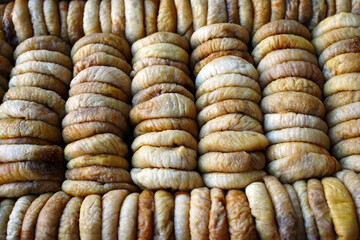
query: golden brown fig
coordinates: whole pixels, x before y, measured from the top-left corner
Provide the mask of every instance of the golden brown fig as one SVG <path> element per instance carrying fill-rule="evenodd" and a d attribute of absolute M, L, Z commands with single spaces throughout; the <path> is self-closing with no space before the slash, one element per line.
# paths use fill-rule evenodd
<path fill-rule="evenodd" d="M 67 203 L 71 197 L 64 192 L 60 191 L 51 196 L 42 209 L 39 214 L 37 222 L 36 227 L 35 239 L 56 239 L 58 235 L 58 228 L 60 223 L 60 219 L 64 209 Z"/>
<path fill-rule="evenodd" d="M 79 61 L 94 53 L 99 52 L 104 52 L 106 53 L 125 60 L 125 56 L 117 49 L 111 46 L 105 44 L 97 43 L 93 43 L 95 44 L 90 43 L 78 49 L 76 53 L 74 55 L 72 59 L 73 63 L 75 64 Z"/>
<path fill-rule="evenodd" d="M 209 40 L 216 38 L 235 38 L 245 43 L 248 43 L 249 39 L 249 35 L 246 30 L 246 29 L 238 25 L 230 23 L 221 23 L 217 24 L 212 24 L 208 26 L 202 28 L 198 31 L 195 32 L 192 36 L 190 40 L 191 47 L 194 49 L 200 45 L 200 44 L 204 43 Z"/>
<path fill-rule="evenodd" d="M 0 208 L 0 236 L 2 239 L 6 239 L 7 231 L 7 226 L 9 219 L 9 217 L 12 211 L 15 204 L 15 201 L 11 199 L 5 199 L 1 201 Z"/>
<path fill-rule="evenodd" d="M 122 139 L 113 134 L 109 133 L 100 134 L 71 143 L 66 146 L 64 150 L 65 159 L 69 161 L 74 158 L 84 155 L 105 154 L 113 154 L 118 155 L 124 157 L 127 155 L 128 151 L 127 146 L 122 140 Z"/>
<path fill-rule="evenodd" d="M 274 21 L 272 20 L 271 22 L 267 23 L 258 30 L 255 34 L 252 39 L 252 46 L 255 47 L 263 40 L 268 37 L 280 34 L 291 34 L 303 37 L 309 40 L 311 40 L 311 35 L 308 29 L 303 25 L 296 21 L 290 20 L 279 20 L 284 18 L 280 18 L 275 20 L 277 20 L 278 21 Z"/>
<path fill-rule="evenodd" d="M 73 78 L 70 84 L 70 88 L 74 87 L 75 85 L 87 82 L 97 82 L 106 83 L 115 86 L 121 90 L 131 98 L 131 81 L 128 75 L 119 69 L 114 67 L 102 66 L 93 66 L 88 68 L 87 68 L 79 73 L 75 78 Z"/>
<path fill-rule="evenodd" d="M 349 73 L 358 72 L 359 70 L 359 66 L 360 53 L 346 53 L 337 56 L 331 59 L 326 62 L 323 68 L 323 74 L 325 79 L 328 80 L 334 77 L 335 76 L 344 74 Z M 348 64 L 344 64 L 345 61 Z"/>
<path fill-rule="evenodd" d="M 203 43 L 194 49 L 191 55 L 191 57 L 190 62 L 191 66 L 195 66 L 196 63 L 202 60 L 207 57 L 211 54 L 215 52 L 224 51 L 246 51 L 248 50 L 246 44 L 240 40 L 239 40 L 235 38 L 214 38 Z"/>
<path fill-rule="evenodd" d="M 313 14 L 312 1 L 310 0 L 299 0 L 298 13 L 298 19 L 299 23 L 303 24 L 307 26 L 310 22 Z"/>
<path fill-rule="evenodd" d="M 277 64 L 279 64 L 290 61 L 303 61 L 311 63 L 314 65 L 318 66 L 318 64 L 317 59 L 315 55 L 305 50 L 299 49 L 293 49 L 289 48 L 291 49 L 282 49 L 273 51 L 267 54 L 260 62 L 257 68 L 260 74 L 266 70 Z"/>
<path fill-rule="evenodd" d="M 127 119 L 128 119 L 129 114 L 131 106 L 119 100 L 109 97 L 98 94 L 88 93 L 84 93 L 82 94 L 76 95 L 69 98 L 66 103 L 65 108 L 66 112 L 68 113 L 72 111 L 76 111 L 82 108 L 88 108 L 105 107 L 110 108 L 119 112 Z"/>
<path fill-rule="evenodd" d="M 94 53 L 79 61 L 74 65 L 73 75 L 76 76 L 83 70 L 92 66 L 104 66 L 115 67 L 119 69 L 129 75 L 131 71 L 131 67 L 126 61 L 122 59 L 103 52 L 96 52 L 98 53 Z"/>
<path fill-rule="evenodd" d="M 0 159 L 1 163 L 19 162 L 23 161 L 42 162 L 52 162 L 54 163 L 61 162 L 63 158 L 62 155 L 63 155 L 62 148 L 55 145 L 51 146 L 45 146 L 26 144 L 16 144 L 12 145 L 0 145 Z"/>
<path fill-rule="evenodd" d="M 238 0 L 238 4 L 240 21 L 240 25 L 246 29 L 249 34 L 253 32 L 252 31 L 254 23 L 254 11 L 253 7 L 252 0 Z"/>
<path fill-rule="evenodd" d="M 16 33 L 17 39 L 21 42 L 28 38 L 32 37 L 33 35 L 33 27 L 32 29 L 31 19 L 28 7 L 28 1 L 22 0 L 15 2 L 14 7 L 12 13 L 12 19 Z"/>
<path fill-rule="evenodd" d="M 102 122 L 108 122 L 113 124 L 120 129 L 126 129 L 129 127 L 126 118 L 119 112 L 110 108 L 106 107 L 96 107 L 92 108 L 80 108 L 80 109 L 76 111 L 72 111 L 68 114 L 67 114 L 63 120 L 62 125 L 63 128 L 70 125 L 78 123 L 89 122 L 93 121 Z"/>
<path fill-rule="evenodd" d="M 248 200 L 244 192 L 240 190 L 230 190 L 226 195 L 226 207 L 227 219 L 229 226 L 229 231 L 231 239 L 257 239 L 256 233 L 255 224 L 253 219 L 251 215 L 251 211 Z"/>
<path fill-rule="evenodd" d="M 190 0 L 174 0 L 174 2 L 177 14 L 177 23 L 176 32 L 180 35 L 184 35 L 188 29 L 191 29 L 193 20 L 191 7 L 190 2 Z"/>
<path fill-rule="evenodd" d="M 206 84 L 201 84 L 197 89 L 196 94 L 196 98 L 198 98 L 204 94 L 215 90 L 222 87 L 244 87 L 249 88 L 255 91 L 259 94 L 261 94 L 260 86 L 259 85 L 257 81 L 248 77 L 244 76 L 240 74 L 232 73 L 228 74 L 223 74 L 217 75 L 209 79 L 204 83 Z"/>
<path fill-rule="evenodd" d="M 275 21 L 280 19 L 284 19 L 285 15 L 286 8 L 286 4 L 285 0 L 271 0 L 271 16 L 270 21 Z"/>
<path fill-rule="evenodd" d="M 264 183 L 260 182 L 255 182 L 248 185 L 245 189 L 246 196 L 248 200 L 252 215 L 255 219 L 255 223 L 256 229 L 260 236 L 264 239 L 280 239 L 276 222 L 275 217 L 275 211 L 273 206 L 272 201 L 268 193 Z"/>
<path fill-rule="evenodd" d="M 360 80 L 360 74 L 358 73 L 347 73 L 349 74 L 345 74 L 338 76 L 336 76 L 328 80 L 324 85 L 324 97 L 328 97 L 339 92 L 344 92 L 355 91 L 360 90 L 359 84 Z"/>
<path fill-rule="evenodd" d="M 200 138 L 203 138 L 208 135 L 215 132 L 228 131 L 252 131 L 260 133 L 263 133 L 261 123 L 256 120 L 253 118 L 246 115 L 241 114 L 231 113 L 232 114 L 228 114 L 217 117 L 209 121 L 204 125 L 201 127 L 199 135 Z"/>
<path fill-rule="evenodd" d="M 303 216 L 305 229 L 307 238 L 310 239 L 315 239 L 319 238 L 318 231 L 317 229 L 315 220 L 309 204 L 308 197 L 307 185 L 305 181 L 298 181 L 293 184 L 293 186 L 298 196 L 300 202 L 302 213 Z"/>
<path fill-rule="evenodd" d="M 36 224 L 38 217 L 38 215 L 48 200 L 53 194 L 51 193 L 47 193 L 41 195 L 34 200 L 28 208 L 24 217 L 21 229 L 21 239 L 27 240 L 34 239 L 35 239 Z"/>
<path fill-rule="evenodd" d="M 44 16 L 47 29 L 50 35 L 56 36 L 59 37 L 60 35 L 60 21 L 58 5 L 58 1 L 54 0 L 44 0 L 43 7 Z"/>
<path fill-rule="evenodd" d="M 79 197 L 72 197 L 68 202 L 65 207 L 62 215 L 61 215 L 59 227 L 58 239 L 71 239 L 78 240 L 80 239 L 79 232 L 79 221 L 80 209 L 83 199 Z"/>
<path fill-rule="evenodd" d="M 29 86 L 38 87 L 46 90 L 50 90 L 55 92 L 59 94 L 63 99 L 66 99 L 68 94 L 68 89 L 66 85 L 60 80 L 50 76 L 44 74 L 34 73 L 27 73 L 23 74 L 17 75 L 11 78 L 9 82 L 9 87 Z"/>
<path fill-rule="evenodd" d="M 234 131 L 224 131 L 220 132 L 215 132 L 208 135 L 201 139 L 199 143 L 199 153 L 202 154 L 209 152 L 232 152 L 245 151 L 250 152 L 264 149 L 268 145 L 268 141 L 265 136 L 259 133 L 250 131 L 244 131 L 240 132 Z"/>
<path fill-rule="evenodd" d="M 200 71 L 195 80 L 195 86 L 198 87 L 203 83 L 208 80 L 208 79 L 217 75 L 224 74 L 237 73 L 251 78 L 258 81 L 258 73 L 253 65 L 245 60 L 239 57 L 235 56 L 223 56 L 218 58 L 217 58 L 212 61 L 208 64 Z"/>
<path fill-rule="evenodd" d="M 189 60 L 189 55 L 186 51 L 179 47 L 173 44 L 169 43 L 156 43 L 149 45 L 142 48 L 136 52 L 132 59 L 132 64 L 137 63 L 135 62 L 139 61 L 143 58 L 148 58 L 152 57 L 168 59 L 175 61 L 181 62 L 187 65 Z"/>
<path fill-rule="evenodd" d="M 88 196 L 92 194 L 98 194 L 102 195 L 105 194 L 110 191 L 118 189 L 125 190 L 127 190 L 131 192 L 137 192 L 139 191 L 138 187 L 132 184 L 124 183 L 101 183 L 93 181 L 79 181 L 65 180 L 62 185 L 62 190 L 68 194 L 78 197 L 84 197 Z"/>
<path fill-rule="evenodd" d="M 144 146 L 139 149 L 133 154 L 131 162 L 133 167 L 138 168 L 170 168 L 190 171 L 194 170 L 196 166 L 197 156 L 196 151 L 189 148 L 183 146 L 177 147 L 162 147 Z"/>
<path fill-rule="evenodd" d="M 81 38 L 80 40 L 76 42 L 71 50 L 71 57 L 73 57 L 76 52 L 82 47 L 91 43 L 94 44 L 98 43 L 108 45 L 117 49 L 124 55 L 127 60 L 130 60 L 131 58 L 130 48 L 129 45 L 125 39 L 121 37 L 111 33 L 96 33 Z"/>
<path fill-rule="evenodd" d="M 138 203 L 138 207 L 137 228 L 137 237 L 140 239 L 152 239 L 153 237 L 153 231 L 155 223 L 154 219 L 155 205 L 154 194 L 153 192 L 148 190 L 143 190 L 139 196 Z"/>
<path fill-rule="evenodd" d="M 208 1 L 198 0 L 190 0 L 192 10 L 193 20 L 194 31 L 196 31 L 202 27 L 206 26 L 207 24 L 207 15 Z"/>
<path fill-rule="evenodd" d="M 299 200 L 299 198 L 293 186 L 289 184 L 284 184 L 284 186 L 289 195 L 293 207 L 296 215 L 296 222 L 297 228 L 296 226 L 297 235 L 297 239 L 306 239 L 305 232 L 304 221 Z"/>
<path fill-rule="evenodd" d="M 344 170 L 342 171 L 337 173 L 336 175 L 344 184 L 348 190 L 351 194 L 354 201 L 354 202 L 356 208 L 357 214 L 358 221 L 360 217 L 360 215 L 359 217 L 360 205 L 359 198 L 359 194 L 357 186 L 358 186 L 360 180 L 360 176 L 356 174 L 356 173 L 349 170 Z"/>
<path fill-rule="evenodd" d="M 270 22 L 271 14 L 271 1 L 269 0 L 252 0 L 253 7 L 254 11 L 254 19 L 253 23 L 252 36 L 264 25 L 269 22 Z"/>
<path fill-rule="evenodd" d="M 138 168 L 134 168 L 130 171 L 133 182 L 138 186 L 143 189 L 145 188 L 150 189 L 171 189 L 175 190 L 188 191 L 203 186 L 203 181 L 199 173 L 192 171 L 187 171 L 171 169 L 151 168 L 140 169 Z"/>
<path fill-rule="evenodd" d="M 209 93 L 206 93 L 199 98 L 197 99 L 196 104 L 197 110 L 200 111 L 206 107 L 214 103 L 219 102 L 230 99 L 237 99 L 251 101 L 257 103 L 261 100 L 261 96 L 253 90 L 248 88 L 229 87 L 225 87 L 223 88 L 219 88 Z"/>
<path fill-rule="evenodd" d="M 88 1 L 87 1 L 84 8 L 83 27 L 85 35 L 88 35 L 101 32 L 101 28 L 99 18 L 99 16 L 100 0 L 90 0 Z"/>
<path fill-rule="evenodd" d="M 315 54 L 315 50 L 313 45 L 310 42 L 310 41 L 303 37 L 291 34 L 278 34 L 280 35 L 270 36 L 266 38 L 262 41 L 253 49 L 252 54 L 253 57 L 256 64 L 260 64 L 258 63 L 269 53 L 275 50 L 282 49 L 292 48 L 296 48 L 308 51 L 314 54 Z"/>
<path fill-rule="evenodd" d="M 2 119 L 0 122 L 0 139 L 7 139 L 23 137 L 29 137 L 36 138 L 55 143 L 56 144 L 61 144 L 61 137 L 60 128 L 53 126 L 41 121 L 28 120 L 16 119 Z"/>
<path fill-rule="evenodd" d="M 127 190 L 114 190 L 105 194 L 102 198 L 102 236 L 104 236 L 104 239 L 110 239 L 117 238 L 118 236 L 118 232 L 120 212 L 123 203 L 125 198 L 130 194 Z"/>
<path fill-rule="evenodd" d="M 71 1 L 69 4 L 69 8 L 67 18 L 67 29 L 69 40 L 72 45 L 76 42 L 82 37 L 84 36 L 83 25 L 83 14 L 85 5 L 85 1 L 81 0 L 77 1 Z"/>
<path fill-rule="evenodd" d="M 228 239 L 229 237 L 229 229 L 228 224 L 227 213 L 225 198 L 225 192 L 220 189 L 214 188 L 210 190 L 210 192 L 211 206 L 209 214 L 209 238 L 213 239 L 222 238 Z M 250 213 L 248 216 L 250 217 Z"/>
<path fill-rule="evenodd" d="M 306 142 L 316 144 L 323 147 L 328 150 L 329 150 L 330 146 L 330 140 L 326 133 L 322 131 L 317 129 L 309 128 L 294 127 L 292 128 L 286 128 L 279 130 L 274 130 L 267 133 L 266 132 L 266 136 L 268 140 L 271 145 L 279 143 L 288 142 Z"/>
<path fill-rule="evenodd" d="M 165 130 L 167 131 L 146 133 L 135 138 L 131 145 L 133 152 L 137 151 L 137 150 L 143 146 L 166 147 L 173 147 L 182 146 L 190 148 L 196 151 L 197 149 L 197 142 L 195 138 L 189 133 L 185 131 L 177 130 Z"/>
<path fill-rule="evenodd" d="M 306 93 L 296 92 L 280 92 L 268 96 L 263 99 L 260 104 L 262 110 L 265 114 L 270 113 L 291 112 L 304 114 L 308 115 L 312 115 L 321 118 L 323 118 L 325 114 L 325 109 L 323 103 L 317 98 L 311 95 Z"/>
<path fill-rule="evenodd" d="M 190 233 L 190 222 L 189 224 L 190 218 L 190 194 L 185 192 L 179 192 L 175 194 L 174 220 L 174 226 L 175 238 L 178 239 L 189 239 L 191 238 Z"/>
<path fill-rule="evenodd" d="M 133 64 L 133 69 L 130 75 L 133 77 L 141 70 L 147 67 L 154 65 L 166 65 L 173 66 L 180 69 L 188 75 L 192 75 L 190 73 L 190 71 L 187 65 L 181 62 L 177 61 L 173 61 L 169 59 L 165 58 L 151 57 L 147 57 L 149 58 L 143 58 Z"/>
<path fill-rule="evenodd" d="M 65 42 L 61 39 L 55 36 L 38 36 L 36 37 L 30 38 L 24 41 L 16 47 L 15 51 L 14 52 L 14 59 L 16 60 L 19 55 L 28 51 L 35 50 L 41 50 L 57 51 L 69 56 L 71 48 L 69 44 Z"/>
<path fill-rule="evenodd" d="M 248 185 L 253 182 L 259 181 L 266 175 L 266 171 L 247 171 L 249 172 L 237 173 L 206 173 L 202 175 L 205 185 L 210 188 L 214 188 L 229 189 L 227 190 L 233 189 L 237 189 L 244 188 Z"/>
<path fill-rule="evenodd" d="M 357 138 L 352 138 L 344 140 L 334 145 L 332 149 L 332 152 L 335 157 L 339 159 L 352 155 L 359 155 L 359 151 L 357 147 L 357 143 L 358 145 L 360 141 L 360 137 L 355 137 Z"/>
<path fill-rule="evenodd" d="M 319 37 L 313 38 L 312 43 L 316 49 L 316 54 L 321 55 L 324 50 L 328 47 L 337 42 L 343 40 L 355 38 L 360 36 L 360 31 L 358 28 L 354 27 L 345 27 L 343 28 L 335 29 L 325 33 Z"/>
<path fill-rule="evenodd" d="M 130 174 L 125 170 L 120 168 L 100 166 L 88 166 L 86 167 L 74 168 L 66 171 L 66 172 L 65 176 L 67 180 L 77 180 L 94 181 L 102 183 L 132 183 L 130 176 Z"/>
<path fill-rule="evenodd" d="M 11 183 L 0 185 L 0 197 L 7 198 L 17 198 L 25 195 L 32 194 L 39 194 L 51 192 L 55 192 L 61 190 L 61 182 L 41 181 L 30 181 L 32 182 L 26 181 L 28 182 L 23 182 Z"/>
<path fill-rule="evenodd" d="M 279 234 L 281 238 L 294 238 L 296 235 L 296 219 L 294 209 L 293 209 L 289 195 L 285 189 L 281 184 L 275 177 L 271 176 L 265 176 L 264 181 L 269 194 L 274 206 L 276 217 L 277 222 L 279 227 Z"/>
<path fill-rule="evenodd" d="M 289 113 L 264 114 L 264 129 L 265 131 L 280 130 L 284 128 L 291 128 L 295 127 L 306 128 L 312 128 L 320 130 L 324 132 L 325 133 L 327 133 L 328 129 L 328 127 L 325 121 L 324 121 L 320 118 L 314 116 L 301 114 L 292 113 L 291 112 Z"/>
<path fill-rule="evenodd" d="M 15 65 L 30 61 L 31 61 L 52 62 L 63 66 L 69 69 L 71 71 L 73 66 L 70 57 L 63 54 L 63 53 L 55 51 L 43 50 L 32 50 L 24 53 L 19 56 L 16 60 Z"/>
<path fill-rule="evenodd" d="M 130 115 L 131 122 L 134 126 L 144 120 L 155 118 L 168 118 L 166 117 L 182 118 L 182 117 L 195 119 L 196 114 L 196 110 L 195 105 L 190 99 L 180 94 L 176 93 L 165 93 L 152 99 L 137 105 L 131 110 Z"/>
<path fill-rule="evenodd" d="M 28 61 L 17 65 L 11 71 L 10 77 L 25 73 L 30 73 L 32 72 L 39 73 L 52 76 L 60 80 L 67 85 L 70 83 L 71 79 L 71 71 L 61 65 L 54 63 L 49 62 L 33 61 Z"/>
<path fill-rule="evenodd" d="M 208 2 L 207 21 L 207 25 L 211 25 L 215 23 L 226 23 L 227 21 L 227 10 L 225 1 L 221 0 L 209 0 Z"/>
<path fill-rule="evenodd" d="M 82 155 L 82 156 L 71 159 L 67 164 L 67 168 L 70 169 L 88 166 L 92 166 L 96 165 L 97 166 L 116 167 L 120 168 L 127 169 L 129 168 L 129 164 L 127 160 L 121 156 L 109 154 L 98 154 L 96 155 Z"/>
<path fill-rule="evenodd" d="M 341 169 L 339 164 L 336 159 L 328 155 L 309 152 L 307 153 L 299 153 L 291 155 L 287 157 L 273 161 L 268 165 L 268 169 L 269 173 L 279 178 L 279 180 L 286 183 L 290 183 L 294 182 L 298 180 L 305 179 L 313 177 L 321 177 L 328 176 L 333 174 L 337 171 Z"/>
<path fill-rule="evenodd" d="M 148 36 L 154 34 L 156 31 L 157 33 L 157 16 L 159 5 L 160 0 L 144 0 L 144 14 L 145 30 L 146 36 Z M 182 1 L 180 2 L 185 2 L 183 1 Z M 191 19 L 192 21 L 192 16 Z"/>
<path fill-rule="evenodd" d="M 100 94 L 109 97 L 111 97 L 129 104 L 129 97 L 121 90 L 111 85 L 106 83 L 96 82 L 86 82 L 84 83 L 78 84 L 71 88 L 69 92 L 69 96 L 71 97 L 71 96 L 85 93 L 89 93 Z"/>
<path fill-rule="evenodd" d="M 176 16 L 177 18 L 176 12 L 176 8 L 174 2 L 174 0 L 160 0 L 158 13 L 157 22 L 157 28 L 159 32 L 176 32 L 176 20 L 177 22 Z"/>
<path fill-rule="evenodd" d="M 251 55 L 246 51 L 230 50 L 228 51 L 221 51 L 212 53 L 208 56 L 195 64 L 195 66 L 191 66 L 193 69 L 193 73 L 195 77 L 196 77 L 203 67 L 204 67 L 210 62 L 215 59 L 219 57 L 230 55 L 237 56 L 242 58 L 250 63 L 252 63 L 253 65 L 254 62 Z"/>
<path fill-rule="evenodd" d="M 125 16 L 125 35 L 130 44 L 134 43 L 135 41 L 144 37 L 145 35 L 144 17 L 144 13 L 143 8 L 144 8 L 143 1 L 135 0 L 124 0 Z"/>
<path fill-rule="evenodd" d="M 112 26 L 111 30 L 112 33 L 122 37 L 125 37 L 125 11 L 124 0 L 111 0 L 111 16 Z"/>
<path fill-rule="evenodd" d="M 146 133 L 154 132 L 158 132 L 166 130 L 182 130 L 186 131 L 190 133 L 196 138 L 198 137 L 198 130 L 196 121 L 190 118 L 156 118 L 158 119 L 153 119 L 145 120 L 136 125 L 136 126 L 133 133 L 135 138 L 136 137 Z"/>
<path fill-rule="evenodd" d="M 131 92 L 134 96 L 138 92 L 156 84 L 167 83 L 173 83 L 184 86 L 187 89 L 192 92 L 195 89 L 194 84 L 190 77 L 184 72 L 178 68 L 173 66 L 161 65 L 153 65 L 143 69 L 138 72 L 132 80 L 131 85 Z"/>
<path fill-rule="evenodd" d="M 301 142 L 289 142 L 285 143 L 281 143 L 273 145 L 267 148 L 266 152 L 266 156 L 268 160 L 268 161 L 272 161 L 283 158 L 288 157 L 294 154 L 305 153 L 309 152 L 322 154 L 327 155 L 329 155 L 329 152 L 325 149 L 324 148 L 314 144 Z"/>
<path fill-rule="evenodd" d="M 120 213 L 119 221 L 118 234 L 118 238 L 123 239 L 135 239 L 137 235 L 137 230 L 136 232 L 137 227 L 138 207 L 138 202 L 139 194 L 137 193 L 130 193 L 125 199 L 121 208 Z"/>
<path fill-rule="evenodd" d="M 67 26 L 67 16 L 69 4 L 67 1 L 63 0 L 58 3 L 59 12 L 60 22 L 60 37 L 67 42 L 69 41 L 68 37 Z"/>
<path fill-rule="evenodd" d="M 27 210 L 31 204 L 32 202 L 36 197 L 31 195 L 27 195 L 29 196 L 23 196 L 19 198 L 16 202 L 12 211 L 9 217 L 9 220 L 7 224 L 7 234 L 6 238 L 11 239 L 19 239 L 21 235 L 21 228 L 23 221 L 25 215 Z"/>
<path fill-rule="evenodd" d="M 197 118 L 199 126 L 201 127 L 209 121 L 217 117 L 222 116 L 227 114 L 240 113 L 246 115 L 255 119 L 261 123 L 263 120 L 263 116 L 260 109 L 256 103 L 250 101 L 233 99 L 234 100 L 226 100 L 210 105 L 206 107 L 198 114 Z"/>
<path fill-rule="evenodd" d="M 228 152 L 230 153 L 212 152 L 206 153 L 199 157 L 198 168 L 202 173 L 215 172 L 220 172 L 237 173 L 256 170 L 261 170 L 265 165 L 265 157 L 263 153 L 259 152 L 255 152 L 249 153 L 243 151 L 241 152 Z"/>
<path fill-rule="evenodd" d="M 312 38 L 316 38 L 332 30 L 347 27 L 358 27 L 359 25 L 359 16 L 355 15 L 356 14 L 347 13 L 343 12 L 345 13 L 340 13 L 335 15 L 334 14 L 336 13 L 330 14 L 335 16 L 330 17 L 318 24 L 318 25 L 312 32 Z"/>
<path fill-rule="evenodd" d="M 341 141 L 346 139 L 351 138 L 359 137 L 360 119 L 355 119 L 353 120 L 352 120 L 340 123 L 329 129 L 329 136 L 333 145 Z"/>
<path fill-rule="evenodd" d="M 111 11 L 111 0 L 100 1 L 99 15 L 99 19 L 101 28 L 101 32 L 107 33 L 111 33 L 112 32 L 112 28 Z"/>
<path fill-rule="evenodd" d="M 329 126 L 329 127 L 333 127 L 338 124 L 347 121 L 355 119 L 357 119 L 358 113 L 359 110 L 357 106 L 360 105 L 360 103 L 358 102 L 354 102 L 343 106 L 336 108 L 328 113 L 325 118 Z"/>
<path fill-rule="evenodd" d="M 301 61 L 287 61 L 289 62 L 284 62 L 280 64 L 275 65 L 262 72 L 259 78 L 259 82 L 261 87 L 266 87 L 270 83 L 275 80 L 282 78 L 289 77 L 296 77 L 305 78 L 310 80 L 314 82 L 320 87 L 322 87 L 324 83 L 324 78 L 319 68 L 315 65 L 309 62 Z"/>
<path fill-rule="evenodd" d="M 141 48 L 157 43 L 167 43 L 175 45 L 179 47 L 188 52 L 190 50 L 189 43 L 185 38 L 180 36 L 177 34 L 169 32 L 159 32 L 151 34 L 151 35 L 136 41 L 136 42 L 132 44 L 131 49 L 132 55 L 135 55 Z"/>
<path fill-rule="evenodd" d="M 15 87 L 10 88 L 4 96 L 3 102 L 15 100 L 20 100 L 32 102 L 40 104 L 45 106 L 58 114 L 60 118 L 63 118 L 65 114 L 65 102 L 57 93 L 37 87 L 23 86 Z"/>
<path fill-rule="evenodd" d="M 194 97 L 192 93 L 187 90 L 187 89 L 180 85 L 171 83 L 163 83 L 159 84 L 156 84 L 149 87 L 143 90 L 142 90 L 134 95 L 132 101 L 132 105 L 135 106 L 139 104 L 166 93 L 175 93 L 180 94 L 194 101 Z"/>
<path fill-rule="evenodd" d="M 60 120 L 58 114 L 43 105 L 34 102 L 19 100 L 13 100 L 4 102 L 0 106 L 0 119 L 9 118 L 21 118 L 27 120 L 38 120 L 43 121 L 52 125 L 59 126 L 60 124 Z"/>
<path fill-rule="evenodd" d="M 264 97 L 280 92 L 286 92 L 290 91 L 295 92 L 302 92 L 307 93 L 316 97 L 320 99 L 322 99 L 322 91 L 320 87 L 314 82 L 310 80 L 304 79 L 306 78 L 292 77 L 288 77 L 284 78 L 281 78 L 274 81 L 273 81 L 264 88 L 262 93 L 263 97 Z"/>
<path fill-rule="evenodd" d="M 160 191 L 156 191 L 154 198 L 155 203 L 154 224 L 154 239 L 169 239 L 174 238 L 174 208 L 175 202 L 172 194 L 163 190 L 158 190 Z"/>
<path fill-rule="evenodd" d="M 43 9 L 43 4 L 44 0 L 29 0 L 28 3 L 28 7 L 31 18 L 32 27 L 34 31 L 34 36 L 48 35 L 47 27 L 46 26 L 44 14 Z"/>
<path fill-rule="evenodd" d="M 309 24 L 309 30 L 313 30 L 325 17 L 326 19 L 326 14 L 327 6 L 325 0 L 317 0 L 312 2 L 312 18 Z"/>
<path fill-rule="evenodd" d="M 79 222 L 79 229 L 80 239 L 101 239 L 102 209 L 101 196 L 93 194 L 85 197 L 81 205 L 80 211 Z"/>
<path fill-rule="evenodd" d="M 335 235 L 331 216 L 330 215 L 330 210 L 327 204 L 323 187 L 320 181 L 316 179 L 310 179 L 307 184 L 308 198 L 309 204 L 314 216 L 319 233 L 320 238 L 327 239 L 335 240 Z"/>
<path fill-rule="evenodd" d="M 15 182 L 38 181 L 59 181 L 59 182 L 63 180 L 63 176 L 61 176 L 63 172 L 62 165 L 59 163 L 48 163 L 28 161 L 22 162 L 17 162 L 2 164 L 0 166 L 0 173 L 2 174 L 0 178 L 0 184 L 3 184 Z"/>
<path fill-rule="evenodd" d="M 336 234 L 341 238 L 355 239 L 358 238 L 358 227 L 356 218 L 356 211 L 353 200 L 350 194 L 346 188 L 339 179 L 332 177 L 328 177 L 321 180 L 324 189 L 325 197 L 330 210 L 330 214 L 332 218 Z"/>
<path fill-rule="evenodd" d="M 210 209 L 211 207 L 210 190 L 207 188 L 198 188 L 191 191 L 189 221 L 190 229 L 190 233 L 192 238 L 201 239 L 207 239 L 209 235 L 209 229 L 208 229 Z"/>

